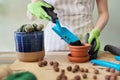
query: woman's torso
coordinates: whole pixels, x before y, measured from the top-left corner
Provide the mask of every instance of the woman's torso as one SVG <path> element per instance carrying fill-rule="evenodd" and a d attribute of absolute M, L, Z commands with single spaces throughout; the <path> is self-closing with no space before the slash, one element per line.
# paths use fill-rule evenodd
<path fill-rule="evenodd" d="M 58 15 L 58 17 L 61 23 L 66 26 L 70 28 L 75 27 L 83 27 L 88 24 L 92 22 L 93 20 L 92 13 L 93 15 L 94 1 L 96 0 L 43 0 L 45 1 L 50 4 L 51 4 L 55 7 L 55 11 Z"/>

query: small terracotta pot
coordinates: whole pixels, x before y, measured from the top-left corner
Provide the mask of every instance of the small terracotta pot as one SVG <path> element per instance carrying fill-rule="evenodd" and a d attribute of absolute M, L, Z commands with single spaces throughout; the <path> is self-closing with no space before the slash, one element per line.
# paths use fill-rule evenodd
<path fill-rule="evenodd" d="M 84 46 L 73 46 L 69 45 L 69 49 L 71 53 L 71 56 L 74 57 L 82 57 L 89 56 L 88 52 L 90 48 L 90 44 L 85 43 Z"/>
<path fill-rule="evenodd" d="M 70 55 L 72 54 L 68 54 L 68 56 L 67 56 L 69 60 L 69 61 L 79 63 L 81 63 L 89 61 L 90 56 L 80 57 L 74 57 Z"/>

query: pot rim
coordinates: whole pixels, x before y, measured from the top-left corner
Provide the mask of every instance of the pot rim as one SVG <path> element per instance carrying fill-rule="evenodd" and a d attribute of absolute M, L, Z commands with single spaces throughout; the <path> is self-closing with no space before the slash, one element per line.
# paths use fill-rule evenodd
<path fill-rule="evenodd" d="M 70 48 L 84 48 L 92 46 L 90 45 L 92 44 L 84 43 L 84 46 L 75 46 L 69 45 Z"/>
<path fill-rule="evenodd" d="M 45 31 L 41 31 L 29 32 L 18 32 L 16 31 L 13 33 L 18 34 L 28 34 L 39 33 L 43 33 Z"/>

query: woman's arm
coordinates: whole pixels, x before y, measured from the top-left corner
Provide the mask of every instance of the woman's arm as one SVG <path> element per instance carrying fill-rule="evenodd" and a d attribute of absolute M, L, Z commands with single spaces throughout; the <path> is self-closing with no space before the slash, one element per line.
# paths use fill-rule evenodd
<path fill-rule="evenodd" d="M 32 15 L 28 10 L 27 12 L 27 16 L 29 20 L 33 21 L 37 18 L 36 17 Z M 32 4 L 34 2 L 40 1 L 41 0 L 31 0 Z"/>
<path fill-rule="evenodd" d="M 104 28 L 108 21 L 109 17 L 108 7 L 107 0 L 96 0 L 98 11 L 98 18 L 96 22 L 95 27 L 99 28 L 100 30 L 101 32 L 103 28 Z"/>

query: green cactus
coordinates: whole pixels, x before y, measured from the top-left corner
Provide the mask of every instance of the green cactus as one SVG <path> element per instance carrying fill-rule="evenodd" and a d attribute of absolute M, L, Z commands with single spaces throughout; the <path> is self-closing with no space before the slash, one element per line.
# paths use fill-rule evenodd
<path fill-rule="evenodd" d="M 38 25 L 34 23 L 32 26 L 33 26 L 34 30 L 34 31 L 38 31 L 37 28 Z"/>
<path fill-rule="evenodd" d="M 33 32 L 34 30 L 34 29 L 31 24 L 27 24 L 24 28 L 25 32 Z"/>
<path fill-rule="evenodd" d="M 17 31 L 18 32 L 25 32 L 24 27 L 28 24 L 25 24 L 21 26 Z"/>
<path fill-rule="evenodd" d="M 25 24 L 20 27 L 17 31 L 18 32 L 29 32 L 42 31 L 42 30 L 44 27 L 44 25 L 42 24 L 38 25 L 34 23 L 35 24 L 30 25 L 32 24 Z"/>
<path fill-rule="evenodd" d="M 39 24 L 37 27 L 37 30 L 40 31 L 44 28 L 44 25 L 43 24 Z"/>

